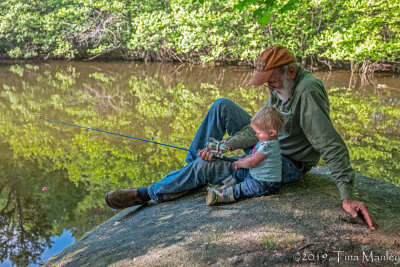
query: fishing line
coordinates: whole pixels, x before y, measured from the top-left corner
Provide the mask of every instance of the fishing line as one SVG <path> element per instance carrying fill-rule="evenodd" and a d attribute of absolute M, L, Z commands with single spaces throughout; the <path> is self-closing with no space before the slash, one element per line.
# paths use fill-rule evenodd
<path fill-rule="evenodd" d="M 180 147 L 167 144 L 144 139 L 130 136 L 122 134 L 115 133 L 98 129 L 94 128 L 77 125 L 58 121 L 51 120 L 40 118 L 40 120 L 46 121 L 48 122 L 60 124 L 79 128 L 91 130 L 100 132 L 119 136 L 123 137 L 137 140 L 165 146 L 177 149 L 179 149 L 195 153 L 197 154 L 199 152 L 195 150 L 192 150 Z M 235 161 L 235 160 L 228 157 L 216 154 L 214 154 L 214 157 L 223 160 L 232 162 Z"/>

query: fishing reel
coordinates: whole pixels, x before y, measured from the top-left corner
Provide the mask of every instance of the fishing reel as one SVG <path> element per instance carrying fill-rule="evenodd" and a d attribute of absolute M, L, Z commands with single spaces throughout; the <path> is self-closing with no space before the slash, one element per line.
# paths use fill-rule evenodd
<path fill-rule="evenodd" d="M 230 149 L 226 142 L 228 140 L 225 140 L 219 141 L 212 137 L 210 137 L 206 145 L 206 148 L 209 148 L 211 152 L 219 155 L 224 153 L 230 150 Z"/>

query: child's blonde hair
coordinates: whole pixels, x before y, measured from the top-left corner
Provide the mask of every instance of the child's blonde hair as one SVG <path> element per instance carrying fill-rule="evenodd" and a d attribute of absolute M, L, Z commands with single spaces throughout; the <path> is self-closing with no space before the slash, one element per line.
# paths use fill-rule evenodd
<path fill-rule="evenodd" d="M 253 124 L 261 129 L 265 131 L 270 130 L 270 129 L 275 130 L 278 132 L 281 130 L 283 124 L 284 118 L 284 117 L 279 110 L 274 107 L 270 106 L 268 106 L 261 109 L 252 117 L 251 122 Z"/>

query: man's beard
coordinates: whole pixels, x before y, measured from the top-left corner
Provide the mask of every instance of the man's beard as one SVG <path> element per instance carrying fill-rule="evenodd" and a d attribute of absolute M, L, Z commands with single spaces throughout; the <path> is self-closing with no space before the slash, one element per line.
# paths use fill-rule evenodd
<path fill-rule="evenodd" d="M 275 90 L 278 96 L 282 101 L 286 102 L 290 98 L 292 93 L 292 89 L 294 82 L 289 76 L 287 73 L 286 71 L 282 76 L 283 86 L 284 87 L 278 88 Z M 278 92 L 279 90 L 279 94 Z"/>

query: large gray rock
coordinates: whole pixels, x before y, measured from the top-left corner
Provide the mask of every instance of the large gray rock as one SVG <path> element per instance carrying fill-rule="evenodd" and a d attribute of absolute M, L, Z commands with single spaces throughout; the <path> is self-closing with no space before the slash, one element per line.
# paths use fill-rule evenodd
<path fill-rule="evenodd" d="M 378 231 L 372 231 L 360 220 L 354 220 L 343 211 L 335 184 L 326 168 L 318 167 L 305 176 L 304 180 L 286 186 L 275 195 L 246 200 L 228 205 L 209 207 L 205 204 L 205 188 L 201 189 L 185 197 L 171 202 L 130 208 L 121 212 L 45 263 L 45 266 L 152 266 L 181 265 L 252 266 L 301 263 L 307 266 L 311 265 L 356 266 L 360 264 L 371 266 L 396 265 L 400 260 L 400 189 L 392 184 L 358 175 L 355 184 L 357 198 L 366 202 L 380 224 Z"/>

